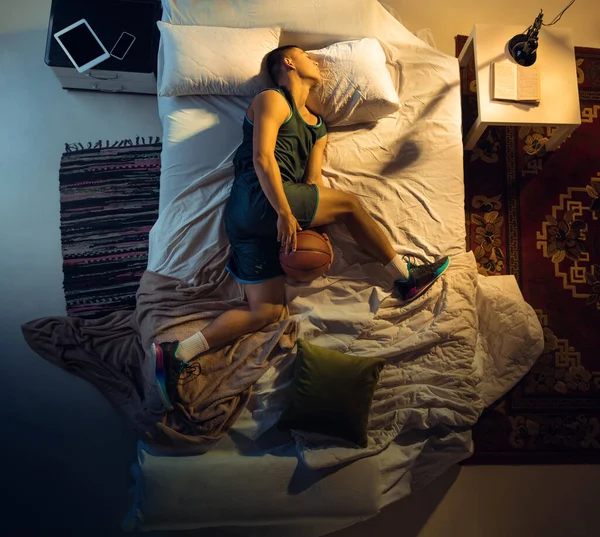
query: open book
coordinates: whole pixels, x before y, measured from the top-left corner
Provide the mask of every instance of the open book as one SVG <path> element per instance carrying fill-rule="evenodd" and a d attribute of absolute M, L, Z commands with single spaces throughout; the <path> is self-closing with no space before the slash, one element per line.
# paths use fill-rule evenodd
<path fill-rule="evenodd" d="M 499 100 L 530 102 L 540 103 L 540 75 L 538 66 L 534 65 L 527 67 L 519 65 L 508 60 L 501 61 L 492 63 L 492 99 Z"/>

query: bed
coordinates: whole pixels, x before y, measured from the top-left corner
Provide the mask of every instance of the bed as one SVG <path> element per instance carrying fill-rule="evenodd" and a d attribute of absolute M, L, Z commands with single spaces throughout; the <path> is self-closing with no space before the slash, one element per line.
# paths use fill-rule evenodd
<path fill-rule="evenodd" d="M 431 292 L 403 307 L 391 293 L 392 282 L 384 269 L 365 255 L 341 226 L 328 226 L 336 257 L 327 275 L 309 284 L 286 284 L 286 298 L 295 337 L 349 354 L 382 357 L 387 361 L 372 403 L 367 448 L 336 446 L 311 433 L 281 431 L 274 427 L 285 405 L 285 392 L 290 382 L 294 351 L 289 345 L 275 348 L 231 427 L 210 450 L 197 455 L 139 440 L 137 461 L 132 466 L 136 494 L 123 528 L 130 530 L 186 529 L 217 526 L 232 527 L 242 535 L 322 535 L 376 515 L 381 508 L 424 486 L 473 452 L 470 430 L 484 409 L 516 384 L 543 350 L 543 334 L 535 313 L 524 300 L 512 276 L 487 278 L 479 275 L 473 254 L 466 251 L 459 71 L 457 60 L 440 52 L 409 32 L 393 14 L 375 0 L 357 0 L 349 12 L 346 1 L 163 0 L 163 20 L 176 24 L 239 27 L 281 26 L 281 44 L 294 43 L 307 50 L 346 40 L 375 36 L 384 48 L 387 61 L 401 73 L 397 87 L 401 107 L 395 114 L 365 126 L 331 129 L 322 172 L 326 186 L 355 193 L 367 209 L 386 230 L 397 252 L 429 260 L 445 254 L 452 258 L 449 269 Z M 221 217 L 233 178 L 232 155 L 241 140 L 241 124 L 250 97 L 203 96 L 159 97 L 159 112 L 164 127 L 159 217 L 150 234 L 149 274 L 178 281 L 180 287 L 215 289 L 224 301 L 242 299 L 242 287 L 224 270 L 229 248 Z M 160 335 L 165 339 L 192 333 L 192 327 L 172 321 Z M 162 43 L 159 52 L 159 84 L 162 67 Z M 210 319 L 195 319 L 194 330 Z M 137 312 L 136 321 L 143 324 L 145 314 Z M 148 406 L 142 400 L 133 414 Z"/>
<path fill-rule="evenodd" d="M 384 356 L 389 361 L 373 403 L 369 446 L 363 450 L 314 446 L 311 438 L 297 432 L 294 443 L 260 442 L 280 415 L 293 352 L 256 382 L 253 398 L 228 435 L 209 454 L 187 457 L 162 457 L 141 441 L 136 472 L 139 490 L 138 521 L 143 529 L 232 525 L 245 534 L 276 532 L 318 535 L 374 515 L 380 508 L 427 484 L 454 463 L 468 457 L 472 446 L 469 429 L 483 409 L 514 385 L 541 352 L 542 335 L 534 312 L 523 300 L 513 277 L 487 278 L 478 275 L 473 255 L 466 253 L 459 77 L 458 62 L 420 41 L 377 2 L 358 2 L 354 13 L 337 19 L 325 15 L 337 9 L 336 2 L 288 2 L 284 10 L 270 6 L 253 13 L 252 2 L 242 2 L 239 13 L 224 13 L 190 3 L 166 2 L 164 19 L 175 24 L 267 26 L 276 15 L 261 18 L 271 7 L 282 19 L 282 44 L 296 43 L 307 50 L 350 38 L 375 37 L 385 44 L 388 60 L 402 67 L 399 95 L 402 106 L 398 113 L 368 128 L 340 129 L 331 131 L 322 174 L 327 186 L 356 193 L 375 219 L 385 227 L 398 250 L 424 259 L 446 254 L 453 259 L 441 292 L 413 308 L 401 309 L 390 295 L 388 277 L 364 256 L 343 229 L 330 229 L 336 260 L 327 276 L 310 285 L 287 285 L 286 295 L 292 317 L 299 321 L 299 335 L 311 342 L 353 354 Z M 203 97 L 159 98 L 159 111 L 164 127 L 159 221 L 152 231 L 149 269 L 193 282 L 199 268 L 227 242 L 219 220 L 232 178 L 231 157 L 241 139 L 241 123 L 249 98 L 209 96 Z M 172 483 L 161 490 L 180 489 L 184 475 L 197 475 L 198 482 L 177 498 L 178 508 L 159 503 L 151 489 L 159 483 Z M 213 507 L 228 505 L 227 494 L 238 481 L 258 484 L 237 492 L 235 507 L 224 516 Z M 293 476 L 318 482 L 320 487 L 300 486 L 301 492 L 287 490 Z M 230 277 L 223 283 L 241 292 Z"/>

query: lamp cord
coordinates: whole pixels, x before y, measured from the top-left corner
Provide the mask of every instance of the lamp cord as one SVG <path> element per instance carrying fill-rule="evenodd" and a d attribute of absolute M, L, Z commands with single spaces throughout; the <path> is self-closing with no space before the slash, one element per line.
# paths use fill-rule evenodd
<path fill-rule="evenodd" d="M 551 26 L 555 24 L 561 19 L 563 14 L 567 11 L 569 7 L 571 7 L 575 0 L 571 0 L 567 6 L 549 23 L 548 24 L 542 23 L 542 26 Z M 529 25 L 522 34 L 526 34 L 531 30 L 532 26 L 533 25 Z"/>
<path fill-rule="evenodd" d="M 543 26 L 551 26 L 555 24 L 560 20 L 562 16 L 566 11 L 575 1 L 576 0 L 571 0 L 567 6 L 553 19 L 553 21 L 547 24 L 542 23 Z"/>

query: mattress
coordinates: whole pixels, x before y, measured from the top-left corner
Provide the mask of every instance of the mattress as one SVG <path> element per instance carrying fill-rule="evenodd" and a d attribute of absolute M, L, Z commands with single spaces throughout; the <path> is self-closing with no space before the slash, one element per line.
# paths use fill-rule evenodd
<path fill-rule="evenodd" d="M 398 112 L 370 126 L 331 129 L 323 166 L 324 185 L 356 194 L 373 217 L 384 228 L 397 252 L 426 260 L 449 254 L 452 263 L 436 291 L 409 307 L 402 307 L 391 293 L 393 283 L 384 269 L 363 253 L 342 226 L 329 226 L 336 259 L 326 276 L 310 284 L 286 284 L 286 300 L 301 337 L 316 344 L 357 355 L 383 356 L 388 362 L 375 395 L 369 425 L 369 444 L 363 451 L 324 444 L 319 438 L 297 430 L 284 438 L 271 433 L 285 403 L 283 394 L 290 381 L 294 354 L 285 357 L 256 383 L 252 400 L 229 434 L 208 454 L 191 457 L 168 457 L 141 441 L 134 471 L 137 496 L 125 525 L 143 530 L 233 525 L 244 535 L 321 535 L 376 514 L 379 509 L 437 478 L 451 465 L 470 456 L 472 449 L 470 429 L 484 408 L 506 392 L 526 373 L 544 347 L 541 327 L 512 277 L 485 278 L 478 275 L 473 255 L 466 252 L 459 74 L 458 62 L 417 38 L 375 0 L 356 1 L 356 12 L 341 18 L 327 17 L 327 9 L 336 10 L 340 0 L 278 3 L 274 0 L 231 2 L 173 0 L 166 3 L 164 18 L 178 24 L 204 24 L 228 26 L 283 26 L 282 43 L 295 42 L 307 50 L 351 38 L 376 37 L 385 49 L 388 64 L 400 73 L 397 90 L 402 106 Z M 241 124 L 250 98 L 218 96 L 159 98 L 159 112 L 164 127 L 159 218 L 150 235 L 149 269 L 194 283 L 201 267 L 229 247 L 221 218 L 233 177 L 232 156 L 242 137 Z M 208 499 L 216 483 L 223 498 L 235 490 L 236 506 L 218 511 Z M 303 501 L 294 501 L 294 492 L 289 486 L 299 474 L 310 483 Z M 277 476 L 270 487 L 255 486 L 269 466 Z M 243 296 L 240 285 L 230 276 L 225 281 L 232 295 Z M 269 504 L 275 501 L 284 516 L 276 516 Z M 331 505 L 330 511 L 319 509 L 326 497 Z M 157 491 L 174 501 L 156 501 Z M 271 464 L 274 453 L 279 455 L 278 464 Z M 339 480 L 327 481 L 337 471 Z M 257 490 L 264 502 L 256 504 Z"/>

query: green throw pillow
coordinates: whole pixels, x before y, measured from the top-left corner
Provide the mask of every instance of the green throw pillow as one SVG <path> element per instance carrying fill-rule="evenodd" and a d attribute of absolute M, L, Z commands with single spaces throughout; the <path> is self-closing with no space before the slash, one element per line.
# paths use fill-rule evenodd
<path fill-rule="evenodd" d="M 367 433 L 368 417 L 373 395 L 386 360 L 379 358 L 352 356 L 311 344 L 300 339 L 294 369 L 294 375 L 289 404 L 279 422 L 279 426 L 340 437 L 364 448 L 367 444 Z"/>

